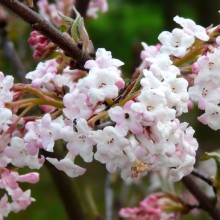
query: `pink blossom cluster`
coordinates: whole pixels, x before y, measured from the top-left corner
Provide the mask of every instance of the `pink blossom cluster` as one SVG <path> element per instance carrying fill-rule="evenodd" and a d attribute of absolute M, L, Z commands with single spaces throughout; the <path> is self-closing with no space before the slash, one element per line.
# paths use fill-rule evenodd
<path fill-rule="evenodd" d="M 66 0 L 62 1 L 56 0 L 55 3 L 49 3 L 48 0 L 39 0 L 37 4 L 38 6 L 40 15 L 45 19 L 49 21 L 54 25 L 56 26 L 60 26 L 63 22 L 62 18 L 59 15 L 59 13 L 63 14 L 66 16 L 71 16 L 71 14 L 73 10 L 73 5 L 75 4 L 75 0 Z"/>
<path fill-rule="evenodd" d="M 95 159 L 105 164 L 108 171 L 112 173 L 120 170 L 123 179 L 130 180 L 134 177 L 139 177 L 145 174 L 150 170 L 155 171 L 165 168 L 169 171 L 169 176 L 171 180 L 176 181 L 191 172 L 195 159 L 195 152 L 198 146 L 196 139 L 193 138 L 194 130 L 185 123 L 180 123 L 176 117 L 187 111 L 187 105 L 189 98 L 187 91 L 187 81 L 182 78 L 176 78 L 180 73 L 178 68 L 173 65 L 169 57 L 162 53 L 159 55 L 161 59 L 149 58 L 150 62 L 148 68 L 143 69 L 143 74 L 140 84 L 142 88 L 139 93 L 121 106 L 120 105 L 111 107 L 107 112 L 109 102 L 111 102 L 119 96 L 119 91 L 126 85 L 121 77 L 119 68 L 123 63 L 116 59 L 112 59 L 111 53 L 103 49 L 98 49 L 96 53 L 96 60 L 90 60 L 86 62 L 85 68 L 89 70 L 87 75 L 74 81 L 62 82 L 61 75 L 56 72 L 56 62 L 52 60 L 39 64 L 36 70 L 27 74 L 27 78 L 32 80 L 32 85 L 37 88 L 43 88 L 49 91 L 58 91 L 64 85 L 68 87 L 69 92 L 65 93 L 63 97 L 63 102 L 64 106 L 63 111 L 64 117 L 60 117 L 53 121 L 48 113 L 43 118 L 26 124 L 27 133 L 24 137 L 26 144 L 29 148 L 35 147 L 33 156 L 37 157 L 39 149 L 43 148 L 44 150 L 53 152 L 54 142 L 59 139 L 63 139 L 67 144 L 68 154 L 61 162 L 56 159 L 47 158 L 47 160 L 68 173 L 67 168 L 64 164 L 65 160 L 73 161 L 78 154 L 87 162 L 91 162 L 93 158 L 93 146 L 96 146 Z M 107 126 L 102 130 L 92 130 L 94 125 L 88 122 L 103 112 L 107 114 L 111 121 L 115 123 L 115 127 L 111 126 Z M 76 174 L 69 174 L 73 176 L 84 174 L 85 170 L 80 169 L 73 162 L 71 169 L 74 165 L 76 169 Z M 75 144 L 80 142 L 84 149 L 78 149 Z M 60 88 L 57 84 L 58 80 L 61 85 Z M 67 75 L 70 77 L 75 73 Z M 75 125 L 76 130 L 72 129 Z M 43 132 L 40 131 L 44 128 Z"/>
<path fill-rule="evenodd" d="M 23 175 L 19 175 L 17 171 L 11 171 L 6 168 L 1 168 L 0 175 L 0 188 L 6 191 L 6 192 L 3 196 L 0 201 L 0 219 L 4 219 L 4 217 L 7 217 L 10 212 L 14 212 L 16 213 L 27 208 L 31 203 L 36 200 L 31 197 L 30 190 L 22 191 L 22 190 L 18 184 L 18 182 L 23 182 L 33 184 L 37 183 L 39 180 L 39 174 L 34 172 Z"/>
<path fill-rule="evenodd" d="M 79 155 L 83 158 L 85 162 L 91 162 L 93 159 L 93 146 L 97 143 L 94 138 L 99 132 L 95 135 L 91 128 L 86 121 L 93 116 L 100 113 L 107 108 L 106 104 L 104 103 L 106 99 L 115 99 L 119 94 L 119 90 L 123 88 L 125 84 L 120 75 L 120 70 L 117 68 L 124 63 L 116 59 L 112 59 L 111 53 L 103 49 L 98 49 L 96 53 L 96 60 L 87 61 L 85 68 L 89 69 L 88 73 L 85 77 L 78 79 L 78 77 L 73 75 L 78 75 L 78 72 L 74 71 L 68 74 L 68 70 L 64 70 L 63 76 L 65 77 L 65 71 L 67 75 L 65 79 L 72 77 L 66 82 L 62 82 L 61 75 L 56 73 L 56 62 L 53 60 L 48 61 L 39 64 L 36 70 L 28 73 L 26 77 L 32 80 L 32 86 L 36 88 L 41 88 L 49 92 L 60 91 L 59 89 L 64 85 L 68 88 L 69 92 L 64 95 L 63 100 L 64 107 L 63 110 L 64 115 L 53 120 L 49 114 L 45 114 L 43 117 L 36 120 L 27 122 L 25 126 L 27 132 L 24 136 L 24 140 L 26 151 L 28 155 L 35 158 L 36 163 L 40 165 L 42 161 L 42 157 L 38 159 L 39 150 L 43 149 L 50 152 L 54 152 L 54 147 L 55 141 L 61 139 L 65 141 L 68 152 L 65 158 L 61 160 L 57 160 L 56 158 L 45 158 L 60 170 L 62 170 L 72 177 L 84 174 L 85 169 L 74 164 L 75 157 Z M 55 82 L 59 82 L 61 87 Z"/>
<path fill-rule="evenodd" d="M 54 50 L 57 47 L 45 37 L 37 31 L 32 31 L 28 40 L 28 42 L 32 47 L 33 45 L 34 49 L 33 58 L 36 59 L 44 58 L 49 52 Z"/>
<path fill-rule="evenodd" d="M 56 26 L 60 26 L 63 22 L 62 18 L 59 15 L 59 13 L 69 17 L 71 17 L 71 16 L 73 12 L 73 7 L 75 3 L 75 0 L 63 0 L 65 1 L 56 0 L 54 4 L 49 4 L 48 0 L 39 0 L 38 2 L 39 12 L 45 19 L 49 21 Z M 99 10 L 103 13 L 107 12 L 108 8 L 108 5 L 107 0 L 91 0 L 89 4 L 87 12 L 87 16 L 95 18 L 97 18 Z"/>
<path fill-rule="evenodd" d="M 100 12 L 105 13 L 108 11 L 108 5 L 107 0 L 93 0 L 91 1 L 90 1 L 88 10 L 87 11 L 87 16 L 95 18 L 99 17 L 98 16 L 98 11 L 102 11 Z"/>
<path fill-rule="evenodd" d="M 139 206 L 132 208 L 122 208 L 119 213 L 119 216 L 124 219 L 135 220 L 148 220 L 146 219 L 154 220 L 177 220 L 180 213 L 176 213 L 175 208 L 178 207 L 178 210 L 181 211 L 181 208 L 184 209 L 184 207 L 182 203 L 176 199 L 176 197 L 169 194 L 161 193 L 153 193 L 146 197 L 145 199 L 140 202 Z"/>

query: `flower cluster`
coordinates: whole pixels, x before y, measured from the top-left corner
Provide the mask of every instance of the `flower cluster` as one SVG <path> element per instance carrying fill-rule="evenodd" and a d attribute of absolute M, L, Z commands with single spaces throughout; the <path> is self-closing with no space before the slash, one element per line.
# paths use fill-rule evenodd
<path fill-rule="evenodd" d="M 208 126 L 215 130 L 220 129 L 220 106 L 219 108 L 220 101 L 219 96 L 220 86 L 220 82 L 219 67 L 220 69 L 219 58 L 220 53 L 219 46 L 217 43 L 216 47 L 210 48 L 204 55 L 200 56 L 194 65 L 196 68 L 196 72 L 197 74 L 194 81 L 194 85 L 189 89 L 189 93 L 192 100 L 198 102 L 198 107 L 206 112 L 197 119 L 204 124 L 208 124 Z"/>
<path fill-rule="evenodd" d="M 7 195 L 3 196 L 0 202 L 0 213 L 6 217 L 10 211 L 19 211 L 31 203 L 30 191 L 22 192 L 17 183 L 22 181 L 33 183 L 38 182 L 38 175 L 34 173 L 21 176 L 13 170 L 9 170 L 9 166 L 21 168 L 40 169 L 46 160 L 70 177 L 76 177 L 84 174 L 86 169 L 74 163 L 77 157 L 81 157 L 86 163 L 96 160 L 104 164 L 110 173 L 120 172 L 122 178 L 128 181 L 144 176 L 150 171 L 156 172 L 165 171 L 169 180 L 176 181 L 187 175 L 192 171 L 198 146 L 197 140 L 193 136 L 195 131 L 185 122 L 180 122 L 178 117 L 187 112 L 190 99 L 198 102 L 201 109 L 206 112 L 198 119 L 214 129 L 219 129 L 219 99 L 218 94 L 220 81 L 218 72 L 219 38 L 215 39 L 215 45 L 207 47 L 205 43 L 216 30 L 208 30 L 196 24 L 191 20 L 177 16 L 173 19 L 183 28 L 175 28 L 172 32 L 164 31 L 158 37 L 160 43 L 155 46 L 149 46 L 143 42 L 144 49 L 141 53 L 142 62 L 137 71 L 133 80 L 126 85 L 120 69 L 124 62 L 113 58 L 111 53 L 102 48 L 97 49 L 94 60 L 88 60 L 84 66 L 84 70 L 73 68 L 71 58 L 66 56 L 62 51 L 57 50 L 57 59 L 51 59 L 39 63 L 34 71 L 27 73 L 26 78 L 31 81 L 29 85 L 13 84 L 13 77 L 0 73 L 0 130 L 1 134 L 0 153 L 0 187 L 6 190 L 11 197 L 11 203 L 7 202 Z M 162 194 L 155 194 L 142 201 L 138 208 L 121 211 L 121 216 L 136 219 L 141 219 L 155 215 L 155 219 L 169 219 L 173 214 L 164 214 L 164 201 L 167 206 L 167 201 Z M 58 1 L 54 4 L 49 4 L 47 0 L 40 0 L 38 3 L 41 14 L 53 23 L 61 24 L 62 20 L 55 12 L 56 10 L 67 15 L 71 13 L 70 5 L 75 2 L 71 0 L 62 2 Z M 50 50 L 54 50 L 54 45 L 36 31 L 33 31 L 28 42 L 35 47 L 34 57 L 44 57 Z M 95 18 L 98 7 L 104 12 L 108 9 L 106 1 L 91 1 L 88 13 Z M 188 91 L 189 84 L 187 78 L 183 76 L 184 71 L 190 71 L 195 78 Z M 56 156 L 59 151 L 66 152 L 65 157 Z M 33 115 L 28 115 L 34 107 L 37 112 Z M 60 141 L 66 145 L 56 145 L 56 141 Z M 197 54 L 202 54 L 198 59 Z"/>
<path fill-rule="evenodd" d="M 175 196 L 171 194 L 159 193 L 153 193 L 148 196 L 142 201 L 140 203 L 138 207 L 130 208 L 122 208 L 119 213 L 120 217 L 124 219 L 135 220 L 142 220 L 146 219 L 157 220 L 164 220 L 179 219 L 178 216 L 180 215 L 181 211 L 185 211 L 185 208 L 183 203 Z M 179 213 L 175 211 L 179 209 Z"/>
<path fill-rule="evenodd" d="M 33 57 L 34 59 L 38 59 L 43 58 L 51 51 L 52 51 L 57 47 L 45 37 L 37 31 L 32 31 L 28 40 L 28 42 L 32 47 L 33 45 L 35 52 L 34 50 Z"/>
<path fill-rule="evenodd" d="M 38 1 L 39 12 L 45 19 L 49 21 L 56 26 L 60 26 L 63 22 L 62 18 L 59 15 L 59 13 L 69 17 L 71 17 L 71 16 L 73 12 L 73 7 L 75 3 L 75 0 L 63 0 L 65 1 L 56 0 L 54 4 L 49 4 L 48 0 L 42 0 Z M 91 0 L 87 11 L 87 16 L 95 18 L 97 18 L 97 14 L 100 10 L 103 13 L 107 12 L 108 8 L 108 5 L 107 0 Z"/>
<path fill-rule="evenodd" d="M 26 207 L 30 205 L 33 201 L 36 201 L 31 197 L 30 193 L 30 190 L 22 191 L 23 190 L 19 187 L 18 182 L 24 182 L 28 183 L 33 184 L 37 183 L 39 179 L 39 174 L 34 172 L 23 175 L 19 175 L 16 171 L 11 171 L 5 168 L 1 168 L 0 175 L 0 188 L 5 190 L 7 193 L 4 194 L 0 201 L 0 219 L 7 217 L 10 212 L 14 212 L 16 213 L 22 210 L 26 209 Z M 10 202 L 9 199 L 9 195 L 10 197 Z"/>

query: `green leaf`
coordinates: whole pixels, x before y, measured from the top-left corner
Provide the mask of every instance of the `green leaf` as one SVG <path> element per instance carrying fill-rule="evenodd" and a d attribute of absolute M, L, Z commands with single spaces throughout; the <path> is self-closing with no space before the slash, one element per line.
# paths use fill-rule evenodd
<path fill-rule="evenodd" d="M 210 159 L 214 159 L 216 161 L 220 162 L 220 154 L 219 154 L 215 152 L 212 152 L 208 153 L 210 152 L 205 152 L 205 154 L 199 159 L 202 161 L 209 160 Z"/>
<path fill-rule="evenodd" d="M 72 25 L 74 21 L 75 20 L 70 17 L 64 15 L 60 13 L 57 14 L 69 25 Z"/>
<path fill-rule="evenodd" d="M 59 57 L 63 56 L 63 54 L 57 51 L 53 51 L 49 53 L 44 57 L 44 60 L 54 59 Z"/>
<path fill-rule="evenodd" d="M 59 30 L 63 33 L 68 31 L 68 29 L 67 25 L 61 25 L 59 28 Z"/>

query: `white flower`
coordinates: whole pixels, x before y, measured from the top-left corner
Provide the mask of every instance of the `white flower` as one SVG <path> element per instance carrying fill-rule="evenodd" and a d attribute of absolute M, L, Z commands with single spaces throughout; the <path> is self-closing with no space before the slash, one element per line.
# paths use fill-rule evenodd
<path fill-rule="evenodd" d="M 199 25 L 196 25 L 196 23 L 190 19 L 186 19 L 182 17 L 176 16 L 174 17 L 174 21 L 182 26 L 184 31 L 189 34 L 193 36 L 195 36 L 199 39 L 203 41 L 207 41 L 209 40 L 209 36 L 207 35 L 206 30 L 205 28 Z"/>
<path fill-rule="evenodd" d="M 102 69 L 111 68 L 116 69 L 124 64 L 123 62 L 117 59 L 114 58 L 113 59 L 110 51 L 107 51 L 103 48 L 98 48 L 96 52 L 96 59 L 94 60 L 89 60 L 86 62 L 84 67 L 87 69 L 94 69 L 92 68 Z M 119 69 L 118 71 L 120 72 Z"/>
<path fill-rule="evenodd" d="M 77 94 L 73 92 L 72 93 L 68 93 L 64 96 L 63 101 L 66 108 L 63 109 L 63 111 L 66 117 L 71 120 L 73 121 L 76 118 L 81 117 L 87 119 L 92 115 L 92 111 L 90 107 L 88 105 L 88 99 L 87 95 L 83 93 Z"/>
<path fill-rule="evenodd" d="M 131 147 L 129 140 L 125 138 L 120 133 L 116 128 L 109 126 L 108 126 L 103 129 L 104 130 L 92 131 L 90 136 L 97 142 L 97 150 L 94 156 L 96 160 L 100 161 L 102 163 L 106 164 L 106 166 L 107 170 L 111 173 L 115 173 L 118 167 L 123 173 L 123 168 L 134 162 L 135 156 L 136 155 L 132 154 Z"/>
<path fill-rule="evenodd" d="M 206 124 L 211 128 L 214 130 L 216 130 L 220 129 L 220 106 L 218 104 L 210 103 L 206 106 L 205 111 L 204 115 L 203 113 L 199 118 L 198 116 L 198 120 L 204 124 Z"/>
<path fill-rule="evenodd" d="M 168 80 L 176 78 L 177 75 L 180 75 L 180 71 L 176 66 L 172 65 L 172 61 L 171 61 L 169 56 L 167 54 L 163 53 L 162 55 L 162 53 L 155 58 L 146 58 L 146 60 L 152 63 L 149 69 L 157 79 L 161 81 L 164 80 Z"/>
<path fill-rule="evenodd" d="M 65 158 L 60 160 L 60 161 L 55 158 L 51 158 L 47 157 L 46 160 L 47 160 L 57 168 L 58 170 L 63 171 L 70 177 L 77 177 L 84 174 L 86 170 L 83 168 L 75 164 L 74 163 L 74 157 L 71 156 L 71 154 L 67 154 Z"/>
<path fill-rule="evenodd" d="M 11 163 L 15 166 L 19 167 L 23 167 L 27 166 L 32 169 L 38 169 L 43 165 L 44 159 L 42 158 L 38 158 L 38 153 L 37 153 L 33 156 L 29 154 L 25 146 L 24 140 L 18 137 L 13 137 L 11 140 L 10 146 L 6 147 L 5 152 L 6 155 L 11 159 Z"/>
<path fill-rule="evenodd" d="M 1 71 L 0 73 L 0 101 L 4 103 L 4 102 L 8 102 L 12 101 L 13 97 L 13 93 L 10 90 L 12 87 L 14 83 L 14 78 L 11 76 L 4 76 L 4 75 Z"/>
<path fill-rule="evenodd" d="M 177 28 L 175 28 L 172 32 L 164 31 L 160 34 L 158 38 L 159 40 L 162 44 L 161 50 L 159 50 L 163 53 L 164 52 L 168 54 L 169 55 L 171 54 L 177 57 L 181 57 L 184 56 L 187 50 L 193 43 L 195 39 L 194 38 L 194 37 L 186 33 L 182 30 Z"/>
<path fill-rule="evenodd" d="M 131 101 L 128 101 L 122 108 L 118 106 L 115 107 L 110 109 L 108 112 L 111 119 L 111 120 L 116 122 L 116 127 L 122 134 L 127 135 L 127 133 L 129 130 L 133 133 L 135 134 L 139 134 L 143 132 L 143 128 L 140 122 L 142 118 L 136 113 L 131 109 L 131 105 L 135 102 Z"/>
<path fill-rule="evenodd" d="M 82 118 L 79 118 L 73 123 L 77 123 L 75 125 L 75 131 L 72 136 L 72 140 L 68 142 L 67 147 L 67 148 L 72 155 L 75 156 L 79 155 L 83 158 L 85 162 L 91 162 L 93 158 L 93 146 L 95 143 L 89 136 L 91 130 L 92 130 L 88 125 L 86 120 Z"/>
<path fill-rule="evenodd" d="M 26 78 L 32 80 L 32 85 L 36 88 L 38 88 L 42 86 L 49 87 L 53 85 L 49 85 L 51 81 L 53 81 L 56 75 L 57 71 L 57 64 L 55 60 L 47 60 L 49 61 L 41 62 L 37 65 L 36 70 L 30 72 L 26 74 Z"/>

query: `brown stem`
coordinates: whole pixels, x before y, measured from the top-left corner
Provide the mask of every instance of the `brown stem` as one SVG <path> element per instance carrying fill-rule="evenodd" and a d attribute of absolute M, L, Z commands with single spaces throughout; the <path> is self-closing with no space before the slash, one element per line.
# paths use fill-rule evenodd
<path fill-rule="evenodd" d="M 52 25 L 47 21 L 44 19 L 37 13 L 29 8 L 18 0 L 0 0 L 0 3 L 12 11 L 32 26 L 32 28 L 40 32 L 63 50 L 64 50 L 66 54 L 72 58 L 76 63 L 78 68 L 84 69 L 84 64 L 87 60 L 92 59 L 91 55 L 87 53 L 82 51 L 73 41 L 71 38 L 58 30 Z"/>
<path fill-rule="evenodd" d="M 85 220 L 87 219 L 85 215 L 85 213 L 82 206 L 81 200 L 77 192 L 76 186 L 75 185 L 73 181 L 63 172 L 58 170 L 52 165 L 47 161 L 45 161 L 48 170 L 59 193 L 61 199 L 66 210 L 69 220 Z M 43 153 L 45 157 L 54 157 L 54 156 L 59 159 L 61 156 L 59 151 L 59 155 L 53 155 L 56 153 L 52 153 L 46 152 L 44 151 Z M 61 147 L 63 146 L 59 146 L 57 147 Z"/>
<path fill-rule="evenodd" d="M 195 182 L 192 176 L 190 174 L 182 179 L 182 181 L 188 189 L 195 197 L 198 201 L 200 205 L 198 206 L 201 208 L 209 213 L 209 214 L 213 219 L 214 220 L 220 220 L 220 211 L 216 205 L 213 202 L 200 188 Z"/>
<path fill-rule="evenodd" d="M 75 6 L 77 10 L 83 18 L 84 16 L 85 18 L 87 10 L 90 2 L 90 0 L 77 0 Z"/>
<path fill-rule="evenodd" d="M 213 183 L 212 179 L 208 177 L 202 173 L 198 170 L 194 168 L 191 174 L 197 177 L 205 182 L 209 185 L 213 187 Z"/>
<path fill-rule="evenodd" d="M 11 64 L 15 72 L 15 73 L 19 78 L 22 82 L 27 83 L 27 79 L 25 77 L 26 73 L 19 56 L 18 55 L 15 49 L 13 44 L 8 38 L 8 34 L 6 30 L 6 23 L 4 26 L 0 26 L 0 30 L 1 46 L 3 48 L 5 56 L 7 57 Z"/>

